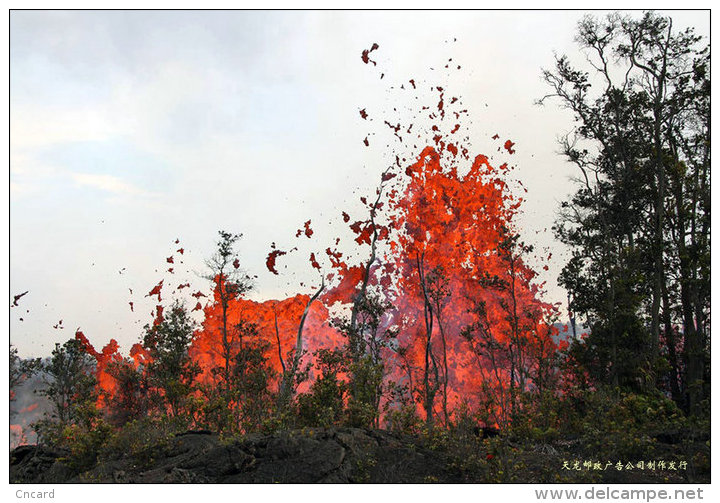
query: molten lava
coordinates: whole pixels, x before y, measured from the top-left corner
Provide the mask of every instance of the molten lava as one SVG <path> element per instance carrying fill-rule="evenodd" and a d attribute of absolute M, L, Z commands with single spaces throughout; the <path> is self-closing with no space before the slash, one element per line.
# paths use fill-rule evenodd
<path fill-rule="evenodd" d="M 416 134 L 421 146 L 413 153 L 391 153 L 395 164 L 382 173 L 375 195 L 360 198 L 368 215 L 355 221 L 343 210 L 341 225 L 348 227 L 363 258 L 353 262 L 336 249 L 323 245 L 309 254 L 310 268 L 321 272 L 324 288 L 313 303 L 309 293 L 298 293 L 285 299 L 254 301 L 244 297 L 224 299 L 217 287 L 210 297 L 200 291 L 193 293 L 194 311 L 202 311 L 205 318 L 193 338 L 188 354 L 199 369 L 198 382 L 212 387 L 227 352 L 236 353 L 247 342 L 260 346 L 275 375 L 272 389 L 277 392 L 299 339 L 305 351 L 303 361 L 311 364 L 316 350 L 340 348 L 348 342 L 346 336 L 336 329 L 331 313 L 344 306 L 347 312 L 368 291 L 379 296 L 388 307 L 382 318 L 382 329 L 395 328 L 398 336 L 382 349 L 385 373 L 382 381 L 406 387 L 406 399 L 423 418 L 429 414 L 445 422 L 462 403 L 475 410 L 485 407 L 489 423 L 501 423 L 514 403 L 516 393 L 542 386 L 542 366 L 556 350 L 550 318 L 555 308 L 543 301 L 513 221 L 523 200 L 513 195 L 507 185 L 508 165 L 493 166 L 484 154 L 471 159 L 457 120 L 468 112 L 443 86 L 432 86 L 437 98 L 419 111 L 433 123 L 424 130 L 416 124 L 404 125 L 395 119 L 384 121 L 397 141 L 407 146 L 402 135 Z M 112 363 L 124 361 L 113 339 L 98 353 L 79 330 L 75 335 L 97 362 L 98 407 L 105 407 L 118 390 L 115 378 L 108 371 Z M 133 365 L 141 372 L 150 361 L 148 349 L 137 343 L 130 352 Z M 273 245 L 264 264 L 271 273 L 278 276 L 277 261 L 289 253 Z M 157 297 L 154 325 L 163 323 L 162 280 L 146 296 Z M 309 219 L 295 232 L 295 238 L 314 240 Z M 362 62 L 378 66 L 369 55 L 380 47 L 374 44 L 362 53 Z M 246 333 L 233 331 L 228 341 L 225 327 L 248 326 L 254 329 Z M 393 410 L 397 397 L 384 396 L 384 410 Z M 507 139 L 503 148 L 513 155 L 515 143 Z M 413 91 L 422 84 L 410 78 Z M 313 371 L 301 391 L 312 384 Z M 368 111 L 360 110 L 361 119 L 367 119 Z M 203 307 L 199 297 L 210 298 Z M 303 317 L 302 338 L 297 337 Z M 327 256 L 329 270 L 321 265 Z M 368 134 L 362 142 L 369 148 Z"/>

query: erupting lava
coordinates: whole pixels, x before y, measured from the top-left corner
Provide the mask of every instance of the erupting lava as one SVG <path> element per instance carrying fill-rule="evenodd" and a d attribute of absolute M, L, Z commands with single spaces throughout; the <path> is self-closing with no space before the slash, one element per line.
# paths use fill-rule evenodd
<path fill-rule="evenodd" d="M 415 407 L 421 417 L 431 415 L 444 423 L 462 403 L 473 410 L 488 406 L 487 423 L 501 424 L 514 404 L 515 392 L 543 386 L 544 365 L 556 350 L 551 319 L 555 308 L 541 300 L 535 272 L 525 263 L 526 248 L 520 241 L 512 221 L 523 201 L 512 194 L 506 182 L 508 165 L 493 166 L 483 154 L 471 158 L 467 137 L 461 138 L 461 117 L 468 114 L 457 97 L 448 98 L 448 89 L 433 85 L 433 105 L 422 107 L 415 119 L 431 123 L 424 129 L 416 123 L 406 125 L 397 120 L 385 120 L 394 138 L 408 150 L 412 139 L 419 145 L 413 154 L 407 151 L 387 153 L 393 164 L 382 173 L 376 193 L 360 199 L 368 213 L 364 219 L 354 220 L 343 210 L 341 225 L 348 226 L 365 258 L 356 263 L 348 262 L 335 245 L 320 245 L 310 254 L 309 265 L 323 275 L 321 290 L 263 302 L 242 298 L 229 300 L 226 315 L 227 325 L 255 324 L 252 337 L 263 343 L 265 355 L 276 373 L 273 388 L 278 390 L 296 344 L 302 319 L 303 361 L 311 363 L 314 350 L 338 348 L 348 342 L 332 319 L 336 310 L 355 313 L 354 306 L 362 296 L 375 295 L 388 306 L 381 319 L 380 331 L 392 330 L 395 335 L 378 349 L 385 363 L 384 382 L 394 382 L 401 393 L 383 396 L 383 411 L 399 407 L 401 402 Z M 192 293 L 194 310 L 203 309 L 204 321 L 193 337 L 189 354 L 200 370 L 198 379 L 205 384 L 213 384 L 213 370 L 223 365 L 223 304 L 217 288 L 205 306 L 200 303 L 201 292 Z M 104 407 L 119 390 L 107 367 L 113 362 L 124 362 L 114 339 L 98 353 L 79 330 L 76 336 L 97 361 L 99 407 Z M 265 262 L 268 270 L 277 276 L 277 261 L 298 249 L 273 244 Z M 130 364 L 139 369 L 148 364 L 148 351 L 138 343 L 132 348 Z M 362 53 L 362 61 L 373 71 L 381 67 L 377 43 Z M 163 322 L 162 296 L 164 285 L 161 280 L 146 296 L 158 296 L 154 324 Z M 299 228 L 294 238 L 315 241 L 310 219 Z M 416 92 L 424 83 L 412 78 L 405 92 Z M 239 336 L 228 342 L 236 352 L 243 342 Z M 509 154 L 514 153 L 515 144 L 508 139 L 503 146 Z M 369 113 L 364 107 L 360 112 L 362 123 Z"/>

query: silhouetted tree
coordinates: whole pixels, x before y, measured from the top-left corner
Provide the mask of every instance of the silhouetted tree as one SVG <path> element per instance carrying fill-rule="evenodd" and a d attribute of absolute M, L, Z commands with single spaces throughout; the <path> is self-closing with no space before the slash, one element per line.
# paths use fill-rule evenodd
<path fill-rule="evenodd" d="M 243 236 L 239 234 L 232 234 L 221 230 L 215 254 L 206 262 L 211 274 L 206 278 L 212 281 L 215 296 L 221 307 L 220 329 L 221 333 L 223 366 L 220 370 L 220 374 L 225 383 L 229 383 L 236 344 L 242 346 L 242 334 L 229 324 L 228 317 L 230 303 L 252 290 L 252 282 L 248 275 L 241 269 L 238 254 L 235 248 L 236 242 Z"/>
<path fill-rule="evenodd" d="M 49 360 L 41 365 L 45 387 L 38 391 L 50 401 L 51 413 L 32 425 L 38 436 L 38 441 L 54 445 L 72 446 L 79 438 L 81 443 L 87 441 L 94 444 L 101 441 L 100 435 L 86 435 L 90 432 L 100 431 L 95 427 L 102 424 L 101 415 L 96 406 L 97 395 L 96 391 L 95 364 L 94 358 L 86 352 L 83 343 L 74 337 L 62 345 L 57 344 Z M 90 448 L 88 452 L 91 458 L 96 454 Z"/>
<path fill-rule="evenodd" d="M 132 359 L 126 358 L 121 361 L 109 363 L 106 372 L 114 378 L 117 384 L 116 390 L 108 397 L 107 408 L 107 417 L 109 422 L 116 426 L 122 426 L 131 421 L 146 417 L 151 408 L 147 376 L 142 367 L 136 367 Z"/>
<path fill-rule="evenodd" d="M 590 71 L 576 69 L 565 56 L 557 58 L 555 69 L 543 73 L 553 92 L 540 101 L 553 97 L 573 112 L 577 128 L 562 141 L 564 155 L 580 169 L 579 189 L 570 201 L 565 203 L 555 232 L 574 251 L 559 280 L 571 293 L 570 309 L 586 318 L 591 330 L 586 352 L 588 367 L 599 381 L 641 389 L 663 386 L 694 413 L 708 393 L 709 379 L 707 372 L 709 316 L 710 187 L 709 48 L 699 47 L 700 38 L 690 29 L 678 33 L 671 18 L 648 12 L 638 19 L 613 13 L 602 20 L 589 16 L 579 22 L 577 40 L 588 57 Z M 677 324 L 683 327 L 679 332 L 672 327 Z M 682 363 L 677 351 L 684 351 Z"/>
<path fill-rule="evenodd" d="M 41 369 L 41 362 L 40 358 L 23 359 L 19 357 L 17 348 L 11 344 L 9 356 L 9 377 L 10 399 L 12 401 L 16 399 L 16 389 L 24 383 L 29 378 Z"/>
<path fill-rule="evenodd" d="M 50 360 L 42 365 L 46 385 L 39 393 L 48 398 L 52 406 L 51 417 L 62 424 L 71 424 L 80 420 L 80 409 L 86 404 L 95 400 L 95 390 L 96 380 L 93 374 L 95 364 L 94 360 L 85 350 L 81 342 L 76 339 L 70 339 L 62 345 L 57 344 L 52 353 Z"/>
<path fill-rule="evenodd" d="M 195 379 L 200 372 L 199 365 L 191 360 L 188 352 L 196 326 L 194 321 L 190 318 L 184 305 L 176 302 L 162 321 L 151 326 L 146 326 L 142 344 L 148 352 L 149 360 L 145 369 L 145 373 L 153 401 L 161 413 L 173 418 L 183 416 L 189 421 L 187 403 L 195 389 Z"/>

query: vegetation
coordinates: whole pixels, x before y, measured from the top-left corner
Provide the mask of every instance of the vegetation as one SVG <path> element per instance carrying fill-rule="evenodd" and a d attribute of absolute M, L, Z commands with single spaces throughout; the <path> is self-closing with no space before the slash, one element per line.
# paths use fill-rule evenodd
<path fill-rule="evenodd" d="M 10 345 L 9 358 L 9 377 L 10 399 L 11 401 L 15 400 L 15 390 L 34 374 L 41 368 L 41 362 L 40 358 L 28 359 L 23 359 L 19 357 L 17 348 Z"/>
<path fill-rule="evenodd" d="M 577 70 L 566 57 L 558 57 L 555 69 L 543 73 L 553 92 L 545 100 L 553 98 L 573 112 L 577 128 L 562 141 L 563 153 L 580 170 L 579 188 L 571 201 L 565 203 L 556 229 L 559 239 L 572 247 L 574 253 L 559 279 L 570 295 L 569 307 L 576 317 L 587 320 L 591 333 L 574 354 L 595 381 L 648 393 L 656 389 L 669 394 L 684 411 L 696 414 L 706 409 L 709 397 L 710 221 L 710 46 L 699 46 L 700 39 L 690 29 L 678 33 L 670 19 L 648 12 L 640 20 L 614 14 L 601 21 L 589 16 L 579 24 L 578 40 L 590 59 L 591 71 Z"/>
<path fill-rule="evenodd" d="M 251 435 L 344 428 L 387 429 L 398 438 L 413 437 L 412 445 L 442 454 L 443 465 L 456 480 L 478 482 L 592 482 L 613 480 L 592 466 L 658 460 L 685 466 L 671 480 L 709 481 L 710 319 L 710 177 L 709 48 L 702 48 L 692 30 L 676 33 L 671 19 L 649 13 L 638 19 L 612 14 L 602 21 L 588 16 L 579 24 L 578 41 L 589 56 L 590 71 L 575 68 L 564 55 L 543 75 L 552 92 L 540 102 L 556 101 L 573 112 L 577 128 L 562 141 L 564 155 L 579 168 L 578 191 L 563 206 L 554 232 L 573 252 L 558 281 L 569 291 L 570 329 L 560 333 L 558 309 L 542 301 L 528 257 L 534 250 L 523 242 L 512 221 L 520 204 L 505 188 L 503 172 L 478 155 L 465 175 L 441 165 L 439 152 L 429 146 L 407 170 L 403 190 L 386 190 L 395 173 L 384 172 L 373 203 L 363 198 L 369 218 L 350 224 L 359 245 L 370 245 L 369 256 L 357 265 L 347 265 L 331 247 L 325 252 L 339 281 L 332 285 L 313 252 L 309 263 L 322 274 L 319 287 L 284 301 L 255 302 L 247 298 L 253 283 L 239 265 L 239 235 L 221 231 L 206 276 L 214 291 L 201 326 L 195 323 L 184 304 L 176 302 L 147 325 L 129 359 L 110 346 L 97 353 L 80 333 L 55 349 L 47 362 L 22 361 L 11 351 L 11 393 L 29 373 L 40 370 L 47 384 L 42 391 L 53 411 L 35 426 L 40 443 L 67 452 L 66 463 L 77 475 L 105 460 L 131 456 L 150 466 L 173 436 L 191 430 L 210 430 L 230 445 Z M 356 460 L 357 481 L 367 481 L 379 460 L 370 453 Z M 279 252 L 273 244 L 267 267 L 272 273 Z M 339 300 L 344 307 L 331 317 L 328 306 Z M 579 460 L 586 469 L 573 471 L 565 465 Z M 589 328 L 586 334 L 576 333 L 580 323 Z M 642 475 L 658 482 L 666 475 Z M 303 232 L 312 235 L 309 220 Z M 379 253 L 383 244 L 393 252 Z"/>

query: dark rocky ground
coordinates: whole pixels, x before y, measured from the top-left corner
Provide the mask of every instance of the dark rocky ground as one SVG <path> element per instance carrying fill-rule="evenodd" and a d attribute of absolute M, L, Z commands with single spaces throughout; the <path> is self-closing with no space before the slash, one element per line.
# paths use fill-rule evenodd
<path fill-rule="evenodd" d="M 579 447 L 571 442 L 520 447 L 507 443 L 471 439 L 464 443 L 439 442 L 385 431 L 350 428 L 310 428 L 269 434 L 253 434 L 234 440 L 223 440 L 210 432 L 189 432 L 177 435 L 133 455 L 101 458 L 88 469 L 79 470 L 68 463 L 68 453 L 39 446 L 20 446 L 10 453 L 10 481 L 16 483 L 343 483 L 406 483 L 579 482 L 633 483 L 674 482 L 709 482 L 709 476 L 677 471 L 587 471 L 571 472 L 562 469 L 563 461 L 578 458 L 573 452 Z"/>
<path fill-rule="evenodd" d="M 462 482 L 447 470 L 445 455 L 417 446 L 409 440 L 384 431 L 344 428 L 310 429 L 285 432 L 272 435 L 250 434 L 238 441 L 226 442 L 209 432 L 190 432 L 176 436 L 165 445 L 156 446 L 141 454 L 132 457 L 101 461 L 93 469 L 75 475 L 61 460 L 66 453 L 42 447 L 22 446 L 11 452 L 10 480 L 16 482 L 60 483 L 64 482 L 137 483 L 292 483 L 404 482 L 411 483 L 425 482 L 427 477 L 438 477 L 445 481 Z"/>

